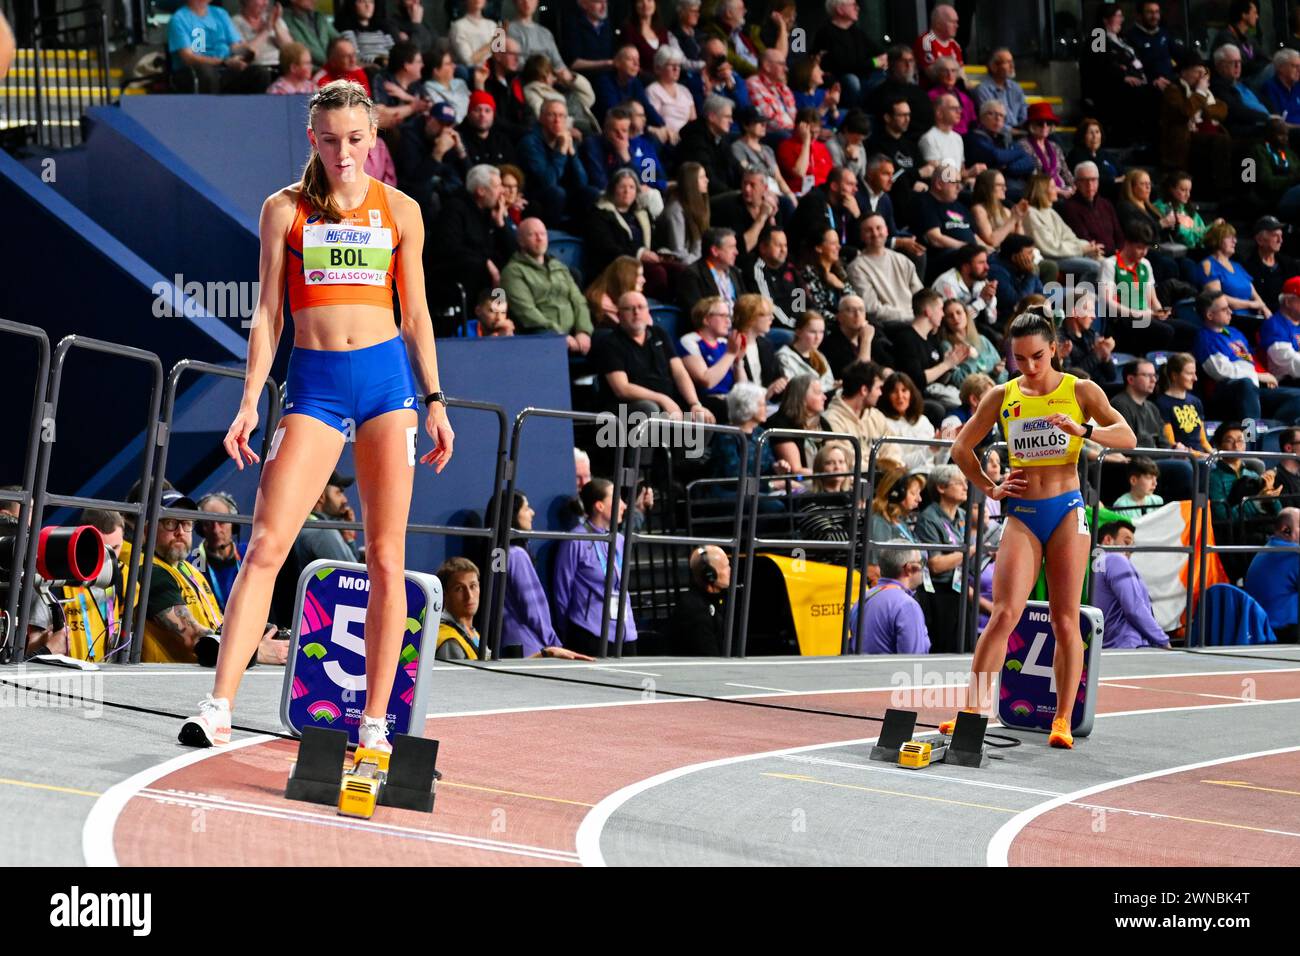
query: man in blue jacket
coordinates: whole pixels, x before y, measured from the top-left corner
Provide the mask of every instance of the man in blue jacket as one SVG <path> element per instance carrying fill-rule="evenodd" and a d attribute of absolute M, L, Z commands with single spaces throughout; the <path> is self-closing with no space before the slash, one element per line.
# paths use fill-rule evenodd
<path fill-rule="evenodd" d="M 1016 147 L 1006 126 L 1007 108 L 1000 100 L 986 99 L 980 108 L 978 125 L 968 132 L 965 139 L 965 154 L 968 163 L 984 163 L 988 169 L 1001 171 L 1007 183 L 1007 200 L 1014 203 L 1022 197 L 1028 177 L 1035 172 L 1035 161 L 1030 154 Z"/>
<path fill-rule="evenodd" d="M 582 158 L 590 187 L 600 193 L 606 191 L 611 175 L 620 168 L 628 168 L 635 172 L 642 185 L 642 193 L 651 190 L 661 193 L 667 189 L 668 178 L 658 157 L 645 137 L 634 136 L 632 132 L 633 118 L 630 108 L 620 105 L 610 110 L 604 120 L 602 137 L 587 137 L 583 145 Z M 656 217 L 662 209 L 662 199 L 657 207 L 648 207 Z"/>
<path fill-rule="evenodd" d="M 628 45 L 620 48 L 613 59 L 614 69 L 599 75 L 593 84 L 596 95 L 595 113 L 602 121 L 606 112 L 613 107 L 631 101 L 638 102 L 645 108 L 649 125 L 652 130 L 665 128 L 665 122 L 648 100 L 644 86 L 639 78 L 640 68 L 640 55 L 635 46 Z"/>
<path fill-rule="evenodd" d="M 1262 606 L 1279 640 L 1293 643 L 1297 641 L 1300 604 L 1300 508 L 1288 507 L 1281 510 L 1267 546 L 1299 549 L 1293 553 L 1277 552 L 1262 552 L 1255 555 L 1247 572 L 1243 588 Z"/>
<path fill-rule="evenodd" d="M 1175 56 L 1182 53 L 1181 47 L 1161 23 L 1161 4 L 1155 0 L 1144 0 L 1138 4 L 1137 18 L 1125 33 L 1125 40 L 1136 52 L 1147 80 L 1162 93 L 1165 87 L 1176 80 L 1173 62 Z"/>
<path fill-rule="evenodd" d="M 568 123 L 567 106 L 563 100 L 548 100 L 543 106 L 538 127 L 527 134 L 518 144 L 518 154 L 526 179 L 526 193 L 533 212 L 552 228 L 559 227 L 595 202 L 600 192 L 590 186 L 586 170 L 577 153 Z"/>

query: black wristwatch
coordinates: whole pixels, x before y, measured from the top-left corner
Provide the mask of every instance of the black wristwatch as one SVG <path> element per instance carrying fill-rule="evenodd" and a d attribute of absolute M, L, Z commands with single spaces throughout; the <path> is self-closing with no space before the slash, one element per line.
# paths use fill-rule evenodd
<path fill-rule="evenodd" d="M 1083 425 L 1084 433 L 1082 437 L 1085 440 L 1090 440 L 1094 430 L 1094 425 L 1090 423 L 1086 423 Z"/>
<path fill-rule="evenodd" d="M 448 400 L 442 391 L 435 391 L 426 396 L 423 403 L 428 407 L 435 401 L 440 402 L 446 408 L 448 404 Z"/>

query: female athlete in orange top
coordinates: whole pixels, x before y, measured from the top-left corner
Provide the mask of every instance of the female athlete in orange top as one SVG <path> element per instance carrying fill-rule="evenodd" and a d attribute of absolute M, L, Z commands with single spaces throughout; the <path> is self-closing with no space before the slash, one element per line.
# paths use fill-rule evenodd
<path fill-rule="evenodd" d="M 454 438 L 441 392 L 422 264 L 423 224 L 417 202 L 365 174 L 363 167 L 377 134 L 376 108 L 359 85 L 340 80 L 324 86 L 310 101 L 307 134 L 313 148 L 301 182 L 270 195 L 260 212 L 260 295 L 250 335 L 243 401 L 223 443 L 240 468 L 260 461 L 248 441 L 258 422 L 257 408 L 284 324 L 282 304 L 287 285 L 296 335 L 286 383 L 285 412 L 262 468 L 248 549 L 228 601 L 213 691 L 181 729 L 180 741 L 195 747 L 230 741 L 230 708 L 245 668 L 264 631 L 276 576 L 349 438 L 353 441 L 370 583 L 365 623 L 367 705 L 360 730 L 360 745 L 386 749 L 386 714 L 407 614 L 405 594 L 405 537 L 412 491 L 420 405 L 411 363 L 426 397 L 425 428 L 435 446 L 420 459 L 440 472 L 451 458 Z M 392 301 L 394 283 L 401 302 L 402 323 L 397 333 Z"/>

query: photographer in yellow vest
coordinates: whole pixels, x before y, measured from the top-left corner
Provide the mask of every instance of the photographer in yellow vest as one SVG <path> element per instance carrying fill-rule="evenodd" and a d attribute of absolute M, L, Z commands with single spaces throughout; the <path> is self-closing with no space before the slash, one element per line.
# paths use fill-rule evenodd
<path fill-rule="evenodd" d="M 106 550 L 103 583 L 91 583 L 80 587 L 66 586 L 57 590 L 66 620 L 68 643 L 67 654 L 75 659 L 102 662 L 108 660 L 118 649 L 123 617 L 125 584 L 119 562 L 124 539 L 124 519 L 119 512 L 111 510 L 83 509 L 72 524 L 93 526 L 102 534 Z"/>
<path fill-rule="evenodd" d="M 142 657 L 143 662 L 215 664 L 220 642 L 220 633 L 223 617 L 218 601 L 204 575 L 186 559 L 192 548 L 193 519 L 159 518 L 152 543 L 152 577 L 149 592 Z M 288 641 L 276 640 L 277 628 L 268 624 L 253 662 L 285 664 Z M 161 499 L 162 508 L 199 509 L 192 499 L 170 487 L 168 483 Z M 124 570 L 129 568 L 131 546 L 129 540 L 122 545 L 121 560 Z M 129 500 L 137 500 L 138 489 L 132 492 Z"/>

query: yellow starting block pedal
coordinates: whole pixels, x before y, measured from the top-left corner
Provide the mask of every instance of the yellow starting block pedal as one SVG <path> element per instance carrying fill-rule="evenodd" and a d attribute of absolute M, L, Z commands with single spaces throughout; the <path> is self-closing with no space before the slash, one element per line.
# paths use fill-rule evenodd
<path fill-rule="evenodd" d="M 932 758 L 932 746 L 929 742 L 908 741 L 899 748 L 898 766 L 916 769 L 921 769 L 929 766 Z"/>
<path fill-rule="evenodd" d="M 434 805 L 438 741 L 401 734 L 393 736 L 393 753 L 357 748 L 350 767 L 344 767 L 349 736 L 343 731 L 308 727 L 304 729 L 297 761 L 291 768 L 285 796 L 291 799 L 336 806 L 341 815 L 370 819 L 379 805 L 431 813 Z"/>
<path fill-rule="evenodd" d="M 343 774 L 338 803 L 338 814 L 367 819 L 371 818 L 379 802 L 388 773 L 390 753 L 375 750 L 358 748 L 354 755 L 353 767 Z"/>

